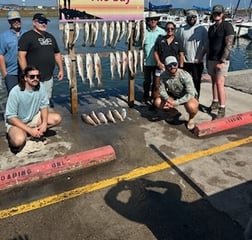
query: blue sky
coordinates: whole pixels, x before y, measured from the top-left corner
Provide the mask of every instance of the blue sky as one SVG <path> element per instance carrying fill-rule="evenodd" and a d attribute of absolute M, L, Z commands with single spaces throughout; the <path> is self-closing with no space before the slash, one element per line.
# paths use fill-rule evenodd
<path fill-rule="evenodd" d="M 190 8 L 194 5 L 202 7 L 208 7 L 210 2 L 211 4 L 212 2 L 212 6 L 216 4 L 221 4 L 225 7 L 229 7 L 230 5 L 234 7 L 236 6 L 238 0 L 144 0 L 146 6 L 147 5 L 148 7 L 148 1 L 151 1 L 153 4 L 158 5 L 163 5 L 169 3 L 173 5 L 173 7 L 185 8 Z M 57 5 L 58 0 L 1 0 L 1 4 L 11 3 L 16 4 L 22 5 L 24 3 L 29 6 L 31 5 L 35 6 L 39 5 L 46 6 L 53 6 Z M 250 0 L 241 0 L 239 8 L 244 8 L 248 7 Z"/>

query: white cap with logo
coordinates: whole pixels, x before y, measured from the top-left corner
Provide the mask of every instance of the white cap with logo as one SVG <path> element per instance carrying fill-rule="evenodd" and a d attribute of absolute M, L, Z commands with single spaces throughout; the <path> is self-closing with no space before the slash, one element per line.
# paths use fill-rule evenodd
<path fill-rule="evenodd" d="M 8 20 L 18 19 L 22 18 L 21 17 L 18 11 L 16 11 L 12 10 L 8 12 L 7 17 Z"/>

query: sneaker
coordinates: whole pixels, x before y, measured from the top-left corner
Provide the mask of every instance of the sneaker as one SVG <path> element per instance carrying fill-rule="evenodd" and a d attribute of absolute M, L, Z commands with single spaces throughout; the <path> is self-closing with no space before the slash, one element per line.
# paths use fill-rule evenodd
<path fill-rule="evenodd" d="M 216 118 L 217 119 L 219 119 L 225 117 L 225 107 L 220 107 L 218 108 L 218 112 Z"/>
<path fill-rule="evenodd" d="M 193 118 L 191 120 L 190 118 L 187 124 L 187 128 L 190 130 L 193 130 L 195 127 L 195 122 Z"/>
<path fill-rule="evenodd" d="M 213 101 L 209 108 L 210 111 L 213 111 L 218 109 L 219 107 L 219 103 L 214 101 Z"/>

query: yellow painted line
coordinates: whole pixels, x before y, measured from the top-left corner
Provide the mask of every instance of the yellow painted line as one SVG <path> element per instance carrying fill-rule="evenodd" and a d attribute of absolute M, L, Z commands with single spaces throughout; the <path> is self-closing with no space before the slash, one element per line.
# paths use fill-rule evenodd
<path fill-rule="evenodd" d="M 25 204 L 14 207 L 8 209 L 0 210 L 0 219 L 6 218 L 27 212 L 44 207 L 51 205 L 70 199 L 77 197 L 83 194 L 88 193 L 108 187 L 116 184 L 121 181 L 134 179 L 145 175 L 153 173 L 170 168 L 172 166 L 166 162 L 162 162 L 162 163 L 146 167 L 142 167 L 135 169 L 128 173 L 108 179 L 95 183 L 84 186 L 68 191 L 41 199 Z M 209 149 L 183 155 L 170 160 L 173 165 L 177 165 L 181 164 L 203 157 L 211 155 L 234 148 L 242 145 L 247 144 L 252 142 L 252 136 L 246 138 L 218 146 L 210 148 Z"/>

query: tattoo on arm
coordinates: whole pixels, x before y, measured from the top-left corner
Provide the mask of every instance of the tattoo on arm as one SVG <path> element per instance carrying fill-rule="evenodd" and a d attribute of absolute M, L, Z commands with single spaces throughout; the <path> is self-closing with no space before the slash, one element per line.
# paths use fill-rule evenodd
<path fill-rule="evenodd" d="M 234 39 L 234 35 L 228 35 L 227 37 L 226 35 L 225 41 L 226 45 L 221 59 L 224 60 L 225 60 L 229 57 L 232 47 Z"/>

